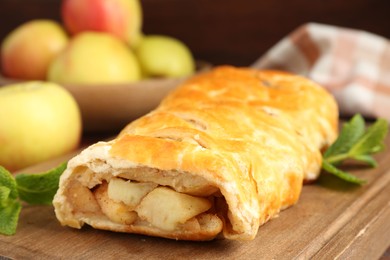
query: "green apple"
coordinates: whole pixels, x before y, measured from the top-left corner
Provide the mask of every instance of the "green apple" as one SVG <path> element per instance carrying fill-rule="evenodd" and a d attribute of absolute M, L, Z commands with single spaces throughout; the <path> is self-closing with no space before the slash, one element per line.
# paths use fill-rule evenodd
<path fill-rule="evenodd" d="M 140 69 L 136 57 L 128 46 L 118 38 L 107 33 L 95 32 L 83 32 L 72 38 L 67 48 L 54 59 L 49 68 L 48 73 L 48 80 L 54 82 L 65 84 L 109 84 L 134 82 L 140 79 Z"/>
<path fill-rule="evenodd" d="M 12 78 L 28 80 L 45 80 L 49 64 L 56 55 L 64 49 L 68 42 L 68 37 L 62 27 L 57 22 L 50 20 L 33 20 L 19 26 L 8 34 L 2 43 L 1 50 L 1 61 L 2 73 L 6 76 Z"/>
<path fill-rule="evenodd" d="M 62 0 L 61 13 L 66 29 L 74 35 L 86 31 L 95 31 L 106 32 L 116 36 L 125 41 L 131 46 L 136 46 L 142 36 L 141 32 L 142 22 L 142 7 L 139 0 Z"/>
<path fill-rule="evenodd" d="M 191 52 L 185 44 L 177 39 L 168 36 L 158 35 L 145 35 L 142 39 L 135 51 L 141 67 L 142 72 L 145 77 L 181 77 L 188 76 L 194 73 L 195 67 L 195 62 Z"/>
<path fill-rule="evenodd" d="M 80 110 L 75 100 L 67 90 L 57 84 L 39 81 L 32 81 L 8 85 L 0 88 L 0 165 L 1 165 L 12 171 L 20 169 L 55 157 L 61 155 L 74 149 L 78 146 L 81 135 L 82 127 Z"/>

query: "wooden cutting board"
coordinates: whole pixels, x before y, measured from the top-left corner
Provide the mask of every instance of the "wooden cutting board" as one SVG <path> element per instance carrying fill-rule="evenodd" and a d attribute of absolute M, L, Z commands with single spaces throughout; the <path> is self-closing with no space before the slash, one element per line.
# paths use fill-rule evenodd
<path fill-rule="evenodd" d="M 207 242 L 194 242 L 178 241 L 137 235 L 95 230 L 87 226 L 79 230 L 61 226 L 55 218 L 52 206 L 23 206 L 16 235 L 12 236 L 0 236 L 0 259 L 7 257 L 17 259 L 136 259 L 289 259 L 296 258 L 335 259 L 374 259 L 379 258 L 390 244 L 390 136 L 386 141 L 388 150 L 376 156 L 380 167 L 373 169 L 350 166 L 348 170 L 369 181 L 361 187 L 345 183 L 323 173 L 318 182 L 304 187 L 298 204 L 282 212 L 278 218 L 272 220 L 261 227 L 255 240 L 251 241 L 240 241 L 218 240 Z M 75 154 L 68 155 L 27 169 L 23 172 L 36 172 L 46 170 L 69 158 Z"/>

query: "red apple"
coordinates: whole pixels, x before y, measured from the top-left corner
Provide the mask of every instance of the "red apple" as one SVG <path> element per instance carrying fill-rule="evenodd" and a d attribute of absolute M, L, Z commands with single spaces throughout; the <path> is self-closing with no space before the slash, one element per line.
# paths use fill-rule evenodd
<path fill-rule="evenodd" d="M 136 45 L 141 36 L 142 16 L 142 9 L 139 0 L 63 0 L 61 10 L 63 20 L 66 28 L 71 34 L 76 34 L 85 31 L 97 31 L 106 32 L 114 35 L 127 42 L 132 46 Z"/>
<path fill-rule="evenodd" d="M 68 37 L 62 27 L 57 22 L 50 20 L 33 20 L 19 26 L 10 33 L 4 40 L 1 47 L 1 58 L 2 74 L 8 77 L 27 80 L 45 80 L 48 67 L 54 57 L 65 48 L 68 42 Z"/>

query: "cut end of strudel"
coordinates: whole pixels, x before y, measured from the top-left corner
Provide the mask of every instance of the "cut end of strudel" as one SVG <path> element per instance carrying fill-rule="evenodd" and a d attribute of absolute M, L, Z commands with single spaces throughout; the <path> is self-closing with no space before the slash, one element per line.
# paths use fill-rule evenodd
<path fill-rule="evenodd" d="M 280 211 L 296 203 L 299 197 L 304 181 L 311 181 L 318 177 L 322 162 L 321 152 L 334 141 L 337 135 L 338 111 L 334 98 L 322 87 L 303 77 L 276 71 L 262 71 L 246 68 L 223 66 L 189 79 L 164 99 L 158 108 L 126 126 L 114 140 L 94 144 L 69 161 L 68 167 L 61 177 L 59 189 L 54 199 L 55 213 L 61 224 L 80 229 L 85 223 L 98 229 L 141 234 L 181 240 L 209 240 L 219 237 L 230 239 L 249 240 L 254 239 L 261 225 L 278 215 Z"/>

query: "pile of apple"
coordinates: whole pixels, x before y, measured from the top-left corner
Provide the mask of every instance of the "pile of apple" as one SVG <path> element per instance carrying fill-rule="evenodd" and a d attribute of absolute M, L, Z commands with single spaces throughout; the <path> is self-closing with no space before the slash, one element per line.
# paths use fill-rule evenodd
<path fill-rule="evenodd" d="M 160 35 L 143 35 L 141 30 L 142 24 L 142 12 L 139 0 L 63 0 L 61 8 L 63 25 L 53 20 L 33 20 L 21 25 L 6 36 L 1 46 L 1 74 L 8 78 L 21 80 L 22 82 L 0 87 L 0 165 L 13 171 L 62 155 L 78 147 L 82 132 L 82 121 L 79 107 L 72 95 L 60 85 L 69 84 L 76 84 L 81 86 L 87 84 L 114 84 L 127 83 L 150 77 L 181 77 L 189 75 L 194 72 L 194 61 L 190 51 L 183 43 L 174 38 Z"/>
<path fill-rule="evenodd" d="M 182 42 L 175 38 L 161 35 L 143 35 L 142 30 L 142 7 L 139 0 L 63 0 L 61 10 L 63 25 L 53 20 L 33 20 L 21 25 L 7 35 L 2 44 L 1 51 L 1 62 L 2 74 L 9 78 L 27 80 L 45 80 L 62 84 L 109 84 L 135 82 L 141 79 L 153 77 L 181 77 L 193 74 L 195 66 L 193 57 L 188 47 Z"/>

